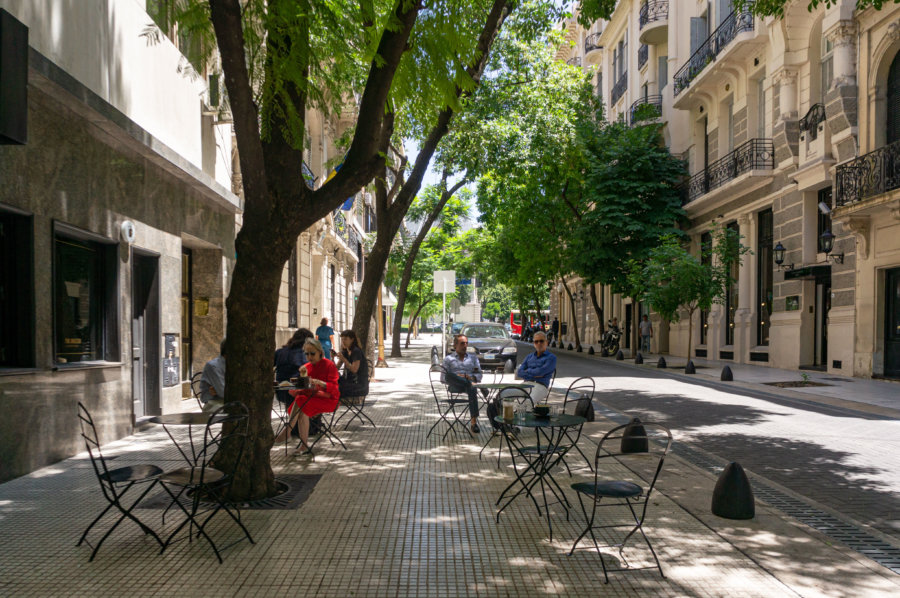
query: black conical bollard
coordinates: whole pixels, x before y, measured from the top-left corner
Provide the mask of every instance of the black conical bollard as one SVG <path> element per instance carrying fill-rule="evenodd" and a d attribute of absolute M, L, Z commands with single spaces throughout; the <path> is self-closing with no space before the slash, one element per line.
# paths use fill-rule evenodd
<path fill-rule="evenodd" d="M 643 364 L 644 362 L 642 354 L 638 352 L 635 358 L 634 363 L 637 364 Z"/>
<path fill-rule="evenodd" d="M 583 349 L 581 345 L 578 345 L 575 350 L 577 351 L 575 352 L 582 352 Z"/>
<path fill-rule="evenodd" d="M 665 359 L 661 356 L 658 361 L 657 366 L 659 368 L 666 368 L 667 366 Z"/>
<path fill-rule="evenodd" d="M 618 361 L 624 360 L 624 354 L 622 350 L 621 349 L 617 352 L 616 356 L 616 360 L 620 360 Z"/>
<path fill-rule="evenodd" d="M 732 371 L 730 367 L 726 365 L 722 370 L 720 379 L 723 381 L 732 381 L 734 380 Z"/>
<path fill-rule="evenodd" d="M 720 474 L 713 493 L 711 509 L 713 514 L 728 519 L 752 519 L 755 515 L 755 506 L 753 494 L 749 481 L 742 467 L 737 462 L 731 462 Z"/>
<path fill-rule="evenodd" d="M 588 353 L 590 355 L 594 355 L 595 353 L 593 346 L 591 346 L 593 345 L 589 346 Z"/>
<path fill-rule="evenodd" d="M 692 360 L 688 360 L 688 361 L 685 367 L 685 374 L 696 374 L 696 370 Z"/>
<path fill-rule="evenodd" d="M 649 451 L 649 444 L 646 431 L 640 419 L 635 416 L 626 426 L 623 431 L 620 449 L 622 453 L 645 453 Z"/>
<path fill-rule="evenodd" d="M 569 343 L 567 350 L 572 351 L 574 348 L 572 343 Z"/>
<path fill-rule="evenodd" d="M 551 348 L 555 348 L 556 346 L 556 341 L 551 341 L 549 344 L 549 345 Z"/>
<path fill-rule="evenodd" d="M 515 367 L 513 363 L 513 360 L 506 360 L 504 365 L 503 372 L 503 373 L 507 374 L 516 372 L 515 371 Z"/>

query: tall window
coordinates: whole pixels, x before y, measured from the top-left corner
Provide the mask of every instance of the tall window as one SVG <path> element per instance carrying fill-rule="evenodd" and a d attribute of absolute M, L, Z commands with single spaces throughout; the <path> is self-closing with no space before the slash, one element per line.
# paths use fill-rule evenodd
<path fill-rule="evenodd" d="M 739 271 L 739 263 L 732 263 L 730 275 L 735 282 L 730 282 L 727 286 L 725 298 L 725 315 L 726 319 L 725 332 L 725 345 L 734 345 L 735 316 L 738 305 L 739 281 L 738 283 Z M 727 225 L 727 229 L 737 234 L 739 230 L 738 222 L 732 222 Z"/>
<path fill-rule="evenodd" d="M 887 145 L 900 140 L 900 52 L 893 60 L 889 72 L 887 90 Z"/>
<path fill-rule="evenodd" d="M 701 263 L 705 266 L 711 266 L 712 254 L 711 250 L 712 240 L 711 233 L 703 233 L 700 239 Z M 703 345 L 707 344 L 708 337 L 709 315 L 709 310 L 700 310 L 700 344 Z"/>
<path fill-rule="evenodd" d="M 181 380 L 190 380 L 193 374 L 192 365 L 192 308 L 193 304 L 192 297 L 192 249 L 183 246 L 182 251 L 182 276 L 181 299 L 181 336 L 182 340 L 181 355 Z"/>
<path fill-rule="evenodd" d="M 773 211 L 769 209 L 758 213 L 757 278 L 757 346 L 768 346 L 769 342 L 770 317 L 772 312 L 772 304 L 774 287 L 773 272 L 774 267 L 773 244 Z"/>
<path fill-rule="evenodd" d="M 766 138 L 766 131 L 765 127 L 766 121 L 766 104 L 764 78 L 760 78 L 757 82 L 757 138 Z"/>
<path fill-rule="evenodd" d="M 103 360 L 118 361 L 118 329 L 117 312 L 118 298 L 116 275 L 116 244 L 105 243 L 79 236 L 73 236 L 57 231 L 54 243 L 54 283 L 55 355 L 57 363 L 66 363 Z"/>
<path fill-rule="evenodd" d="M 34 295 L 32 230 L 33 226 L 31 217 L 7 211 L 0 210 L 0 367 L 34 367 Z"/>
<path fill-rule="evenodd" d="M 824 214 L 821 209 L 817 209 L 817 252 L 823 252 L 821 237 L 825 230 L 831 230 L 832 226 L 832 219 L 830 213 Z M 832 204 L 832 187 L 828 187 L 818 191 L 818 204 L 824 203 L 829 208 Z"/>
<path fill-rule="evenodd" d="M 660 95 L 667 84 L 668 74 L 668 56 L 658 56 L 658 86 Z"/>
<path fill-rule="evenodd" d="M 833 77 L 833 42 L 827 39 L 823 39 L 820 45 L 821 53 L 820 59 L 821 93 L 821 102 L 824 103 L 826 94 L 830 88 Z"/>

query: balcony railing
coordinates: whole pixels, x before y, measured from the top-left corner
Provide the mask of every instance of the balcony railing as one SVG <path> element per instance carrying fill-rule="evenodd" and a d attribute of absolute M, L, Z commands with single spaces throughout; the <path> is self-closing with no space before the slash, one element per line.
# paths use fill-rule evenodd
<path fill-rule="evenodd" d="M 349 247 L 350 243 L 350 227 L 341 209 L 339 208 L 333 212 L 333 219 L 335 231 L 338 237 L 342 239 Z"/>
<path fill-rule="evenodd" d="M 638 54 L 638 69 L 642 68 L 647 62 L 649 57 L 649 45 L 643 44 L 639 47 Z"/>
<path fill-rule="evenodd" d="M 623 73 L 617 82 L 613 86 L 611 92 L 611 104 L 615 104 L 622 96 L 627 89 L 627 73 Z"/>
<path fill-rule="evenodd" d="M 722 158 L 710 164 L 707 168 L 691 177 L 686 184 L 686 194 L 683 198 L 684 203 L 688 203 L 709 192 L 724 185 L 744 173 L 754 170 L 774 169 L 774 145 L 771 139 L 758 138 L 749 140 Z"/>
<path fill-rule="evenodd" d="M 715 60 L 722 50 L 740 33 L 754 30 L 754 17 L 751 11 L 753 2 L 747 2 L 744 7 L 739 11 L 732 12 L 722 23 L 704 42 L 674 76 L 674 94 L 678 95 L 681 91 L 688 87 L 695 77 L 710 63 Z"/>
<path fill-rule="evenodd" d="M 302 162 L 301 168 L 301 172 L 304 180 L 306 184 L 310 189 L 314 188 L 316 177 L 309 167 L 305 162 Z"/>
<path fill-rule="evenodd" d="M 851 204 L 866 198 L 900 188 L 900 140 L 862 156 L 836 168 L 836 190 L 834 195 L 835 205 L 840 206 Z"/>
<path fill-rule="evenodd" d="M 812 106 L 808 112 L 799 122 L 799 130 L 807 132 L 808 139 L 813 140 L 817 139 L 818 125 L 826 119 L 826 114 L 824 104 L 818 103 Z"/>
<path fill-rule="evenodd" d="M 661 117 L 662 113 L 662 95 L 650 95 L 637 99 L 631 106 L 629 111 L 631 125 L 636 123 Z"/>
<path fill-rule="evenodd" d="M 642 29 L 650 22 L 666 20 L 668 17 L 668 0 L 650 0 L 641 5 L 639 16 L 640 29 Z"/>
<path fill-rule="evenodd" d="M 582 66 L 582 58 L 579 56 L 574 56 L 576 57 L 569 58 L 566 62 L 569 66 L 580 67 Z"/>
<path fill-rule="evenodd" d="M 585 38 L 584 49 L 586 54 L 592 51 L 601 49 L 602 47 L 599 42 L 602 33 L 597 32 L 590 35 Z"/>

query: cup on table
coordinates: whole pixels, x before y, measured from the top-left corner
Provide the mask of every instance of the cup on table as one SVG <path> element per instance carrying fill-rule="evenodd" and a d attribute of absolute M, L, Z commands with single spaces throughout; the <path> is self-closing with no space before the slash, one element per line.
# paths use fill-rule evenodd
<path fill-rule="evenodd" d="M 504 420 L 510 422 L 514 421 L 515 413 L 515 400 L 511 398 L 504 398 L 502 402 L 502 415 Z"/>
<path fill-rule="evenodd" d="M 291 384 L 296 386 L 298 381 L 298 377 L 292 377 L 291 376 L 290 381 Z"/>

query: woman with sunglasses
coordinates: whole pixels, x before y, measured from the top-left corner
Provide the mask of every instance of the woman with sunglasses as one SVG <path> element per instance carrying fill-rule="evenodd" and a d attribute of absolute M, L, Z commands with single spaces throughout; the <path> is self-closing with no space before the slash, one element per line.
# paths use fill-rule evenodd
<path fill-rule="evenodd" d="M 308 378 L 308 388 L 289 391 L 295 400 L 289 408 L 291 415 L 290 423 L 280 435 L 275 439 L 275 443 L 283 442 L 286 435 L 299 418 L 300 449 L 304 452 L 309 452 L 308 438 L 310 418 L 323 413 L 332 413 L 337 408 L 340 394 L 338 385 L 339 375 L 337 368 L 333 362 L 324 356 L 322 345 L 315 338 L 308 338 L 303 345 L 305 355 L 308 362 L 299 368 L 300 377 Z"/>

